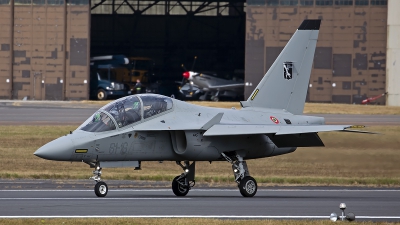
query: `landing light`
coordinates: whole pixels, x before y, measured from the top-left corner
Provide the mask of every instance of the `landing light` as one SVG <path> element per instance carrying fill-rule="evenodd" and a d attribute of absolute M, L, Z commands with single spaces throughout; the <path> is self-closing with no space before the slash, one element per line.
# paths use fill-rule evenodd
<path fill-rule="evenodd" d="M 346 209 L 346 204 L 344 203 L 340 203 L 339 208 L 342 210 Z"/>
<path fill-rule="evenodd" d="M 189 171 L 189 169 L 185 169 L 185 172 L 188 173 Z"/>

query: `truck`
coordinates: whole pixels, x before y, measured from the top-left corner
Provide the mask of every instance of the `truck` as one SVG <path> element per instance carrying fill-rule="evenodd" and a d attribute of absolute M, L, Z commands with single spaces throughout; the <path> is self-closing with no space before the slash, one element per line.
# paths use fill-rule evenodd
<path fill-rule="evenodd" d="M 132 93 L 136 93 L 135 86 L 138 80 L 139 80 L 142 86 L 141 93 L 146 91 L 147 86 L 154 81 L 151 80 L 151 75 L 155 75 L 153 73 L 155 63 L 152 59 L 144 57 L 128 57 L 128 63 L 123 67 L 117 69 L 117 75 L 116 79 L 119 81 L 124 83 L 129 86 Z"/>
<path fill-rule="evenodd" d="M 129 63 L 128 59 L 121 55 L 113 55 L 109 56 L 104 56 L 92 57 L 90 63 L 90 99 L 105 100 L 109 98 L 116 98 L 126 96 L 132 94 L 129 86 L 120 81 L 117 77 L 118 73 L 126 68 L 125 65 Z"/>

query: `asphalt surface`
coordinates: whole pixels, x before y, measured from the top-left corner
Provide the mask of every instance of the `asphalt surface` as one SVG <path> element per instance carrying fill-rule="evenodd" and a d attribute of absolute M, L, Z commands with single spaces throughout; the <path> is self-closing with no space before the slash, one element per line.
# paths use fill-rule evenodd
<path fill-rule="evenodd" d="M 328 219 L 331 212 L 340 213 L 339 205 L 342 201 L 347 204 L 347 212 L 353 212 L 356 216 L 356 220 L 391 221 L 400 221 L 400 189 L 382 189 L 338 187 L 282 187 L 260 188 L 254 198 L 243 198 L 236 188 L 193 188 L 186 197 L 176 197 L 169 188 L 146 188 L 146 182 L 125 181 L 110 181 L 109 186 L 112 187 L 105 198 L 96 197 L 93 190 L 94 181 L 69 181 L 67 185 L 63 185 L 62 182 L 51 182 L 43 180 L 20 180 L 14 181 L 0 180 L 0 218 L 11 218 L 38 217 L 43 218 L 66 217 L 169 217 L 185 217 L 226 218 L 237 219 L 241 218 L 252 219 Z M 131 184 L 139 187 L 129 189 L 115 187 L 119 182 L 124 185 Z M 75 183 L 75 188 L 70 187 Z M 166 185 L 162 181 L 160 185 Z"/>
<path fill-rule="evenodd" d="M 94 104 L 87 104 L 76 102 L 69 102 L 29 101 L 0 101 L 0 125 L 79 125 L 92 115 L 102 105 Z M 400 115 L 360 115 L 338 114 L 307 114 L 314 116 L 320 116 L 325 118 L 327 124 L 338 124 L 361 125 L 400 125 Z"/>

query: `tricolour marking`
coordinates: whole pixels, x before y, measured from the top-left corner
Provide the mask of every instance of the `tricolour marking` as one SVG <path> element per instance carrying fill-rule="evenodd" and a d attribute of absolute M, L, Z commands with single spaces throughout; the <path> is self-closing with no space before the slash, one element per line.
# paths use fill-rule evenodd
<path fill-rule="evenodd" d="M 275 117 L 274 116 L 270 116 L 271 121 L 275 123 L 275 124 L 279 124 L 279 120 Z"/>
<path fill-rule="evenodd" d="M 232 219 L 329 219 L 329 216 L 271 216 L 265 215 L 267 216 L 257 215 L 242 216 L 236 215 L 51 215 L 47 215 L 49 216 L 44 215 L 40 216 L 35 215 L 33 216 L 25 215 L 23 216 L 0 216 L 1 219 L 10 218 L 208 218 L 225 219 L 223 218 Z M 400 219 L 400 216 L 356 216 L 356 219 Z"/>
<path fill-rule="evenodd" d="M 253 100 L 259 91 L 259 89 L 256 89 L 251 98 L 251 100 Z"/>
<path fill-rule="evenodd" d="M 88 149 L 77 149 L 76 148 L 75 153 L 87 153 L 88 151 Z"/>

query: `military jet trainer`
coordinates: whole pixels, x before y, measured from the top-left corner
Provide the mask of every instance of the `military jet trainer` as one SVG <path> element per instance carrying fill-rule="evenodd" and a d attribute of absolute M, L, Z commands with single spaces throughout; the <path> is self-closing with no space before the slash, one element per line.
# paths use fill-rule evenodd
<path fill-rule="evenodd" d="M 349 125 L 325 125 L 324 117 L 303 116 L 303 112 L 313 59 L 321 20 L 304 20 L 261 81 L 247 100 L 241 102 L 242 109 L 225 109 L 205 107 L 194 105 L 164 96 L 152 94 L 141 94 L 128 96 L 109 103 L 97 111 L 73 132 L 50 142 L 38 149 L 34 154 L 39 157 L 50 160 L 83 162 L 95 169 L 93 179 L 96 183 L 94 189 L 96 196 L 105 197 L 108 192 L 107 184 L 101 180 L 102 168 L 119 167 L 140 167 L 142 161 L 174 161 L 183 169 L 183 173 L 175 177 L 172 182 L 172 192 L 178 196 L 185 196 L 195 184 L 195 161 L 226 161 L 232 165 L 234 180 L 238 185 L 240 193 L 245 197 L 253 197 L 257 191 L 257 182 L 250 174 L 245 160 L 276 156 L 294 152 L 297 147 L 325 146 L 317 133 L 324 131 L 346 131 L 363 132 L 348 129 L 353 127 Z"/>

